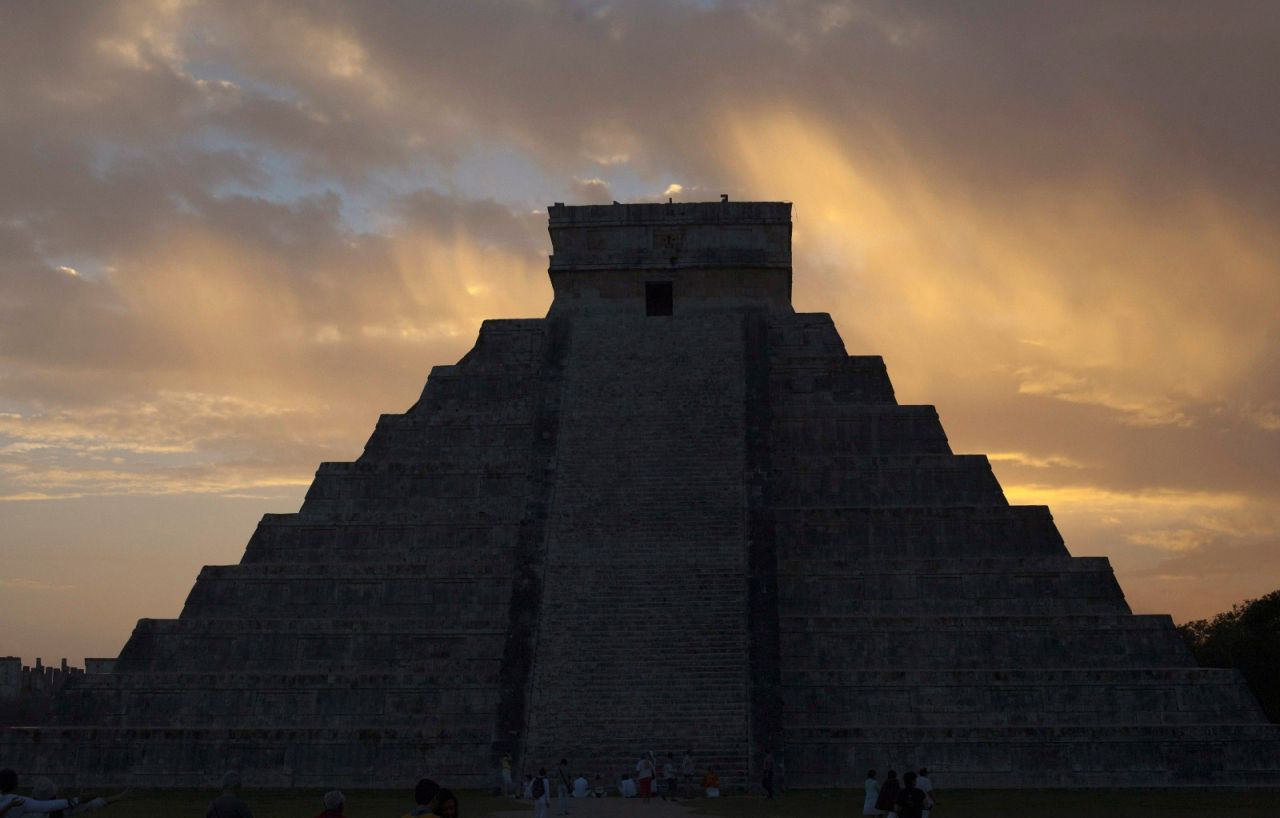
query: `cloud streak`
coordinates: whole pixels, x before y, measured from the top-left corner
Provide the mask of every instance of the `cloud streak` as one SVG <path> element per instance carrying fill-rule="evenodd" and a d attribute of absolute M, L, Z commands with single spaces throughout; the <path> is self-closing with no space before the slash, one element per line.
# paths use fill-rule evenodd
<path fill-rule="evenodd" d="M 9 4 L 0 13 L 0 376 L 0 524 L 26 519 L 30 538 L 55 528 L 66 503 L 207 501 L 294 495 L 321 460 L 354 458 L 379 413 L 410 406 L 429 367 L 462 356 L 484 317 L 541 316 L 548 305 L 546 203 L 762 197 L 795 201 L 796 306 L 831 311 L 852 352 L 885 354 L 901 400 L 936 403 L 956 450 L 989 452 L 1012 500 L 1051 504 L 1074 552 L 1111 554 L 1135 605 L 1201 617 L 1280 584 L 1262 553 L 1280 528 L 1280 332 L 1280 169 L 1270 136 L 1279 130 L 1280 8 L 1261 3 L 907 6 L 891 3 L 473 2 L 453 7 L 328 2 L 221 5 L 141 0 L 84 6 Z M 30 576 L 49 576 L 54 562 L 96 553 L 83 531 L 29 554 Z M 1178 565 L 1248 562 L 1197 590 Z M 60 637 L 106 654 L 118 636 L 67 627 Z M 193 567 L 181 564 L 163 581 L 186 588 Z M 142 560 L 122 545 L 115 560 Z M 290 510 L 263 498 L 260 510 Z"/>

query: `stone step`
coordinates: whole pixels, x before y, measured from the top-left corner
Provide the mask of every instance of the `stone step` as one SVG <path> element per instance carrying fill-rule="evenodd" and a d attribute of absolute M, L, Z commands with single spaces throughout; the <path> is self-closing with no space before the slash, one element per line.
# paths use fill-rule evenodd
<path fill-rule="evenodd" d="M 488 678 L 496 672 L 507 628 L 443 628 L 428 623 L 398 620 L 316 619 L 220 619 L 140 620 L 117 662 L 118 672 L 157 671 L 214 671 L 233 667 L 250 671 L 310 671 L 389 667 L 417 670 L 433 663 L 446 663 L 464 678 Z"/>
<path fill-rule="evenodd" d="M 894 392 L 881 356 L 788 355 L 776 353 L 770 356 L 770 400 L 776 411 L 784 411 L 795 406 L 879 403 L 895 403 Z"/>
<path fill-rule="evenodd" d="M 964 670 L 915 672 L 878 671 L 784 671 L 783 684 L 788 724 L 837 713 L 842 721 L 864 725 L 908 723 L 955 725 L 996 721 L 1004 723 L 1100 722 L 1117 723 L 1194 723 L 1219 721 L 1262 722 L 1266 719 L 1252 694 L 1235 670 L 1185 667 L 1167 668 L 1072 670 Z"/>
<path fill-rule="evenodd" d="M 794 312 L 769 316 L 767 328 L 768 347 L 776 357 L 805 357 L 830 356 L 842 359 L 847 358 L 844 344 L 829 314 Z"/>
<path fill-rule="evenodd" d="M 822 463 L 833 457 L 902 455 L 948 455 L 952 453 L 935 408 L 931 406 L 908 406 L 893 404 L 869 404 L 835 407 L 814 407 L 813 411 L 804 413 L 783 413 L 774 417 L 771 425 L 770 456 L 775 469 L 792 469 L 814 463 Z"/>
<path fill-rule="evenodd" d="M 0 755 L 24 758 L 23 775 L 49 778 L 91 788 L 191 787 L 208 788 L 213 770 L 240 769 L 253 772 L 246 784 L 256 788 L 308 788 L 313 789 L 373 787 L 402 790 L 429 769 L 431 775 L 458 788 L 487 789 L 493 785 L 491 724 L 484 728 L 424 728 L 353 724 L 339 728 L 300 728 L 289 726 L 245 728 L 198 728 L 176 727 L 132 728 L 88 727 L 7 728 L 0 730 Z"/>
<path fill-rule="evenodd" d="M 798 597 L 781 585 L 780 609 L 783 616 L 800 616 L 851 615 L 878 616 L 942 615 L 947 616 L 973 615 L 984 616 L 1046 616 L 1127 614 L 1131 610 L 1123 598 L 1115 596 L 1003 596 L 937 597 L 925 593 L 918 597 L 902 598 L 869 598 L 849 597 L 827 598 L 806 594 Z"/>
<path fill-rule="evenodd" d="M 788 559 L 779 561 L 779 604 L 782 615 L 1009 615 L 1126 614 L 1130 611 L 1107 560 L 1103 558 L 1036 557 L 1003 559 L 913 560 L 837 560 Z"/>
<path fill-rule="evenodd" d="M 908 559 L 923 558 L 1069 556 L 1047 506 L 993 506 L 879 507 L 850 505 L 834 506 L 778 508 L 774 510 L 779 561 L 795 558 L 819 560 Z"/>
<path fill-rule="evenodd" d="M 844 725 L 784 727 L 788 780 L 793 787 L 856 786 L 865 769 L 911 769 L 928 765 L 933 784 L 945 793 L 948 781 L 965 788 L 1036 787 L 1280 786 L 1280 728 L 1274 725 L 1211 724 L 1181 725 L 1116 725 L 1101 723 L 1030 726 L 940 726 L 914 725 L 861 727 Z"/>
<path fill-rule="evenodd" d="M 78 687 L 60 697 L 57 718 L 58 723 L 84 723 L 79 720 L 92 715 L 92 723 L 105 726 L 150 727 L 217 727 L 232 724 L 238 727 L 338 727 L 355 722 L 368 725 L 452 728 L 467 725 L 475 729 L 492 728 L 499 697 L 498 685 L 442 688 L 418 682 L 415 686 L 367 688 L 328 686 L 308 688 L 226 684 L 208 690 L 165 686 L 138 686 L 121 689 Z"/>
<path fill-rule="evenodd" d="M 819 559 L 800 555 L 777 560 L 779 576 L 818 577 L 832 577 L 928 575 L 998 576 L 1012 574 L 1028 576 L 1075 574 L 1108 574 L 1113 571 L 1108 557 L 1075 557 L 1064 553 L 1049 555 L 1021 555 L 944 558 L 916 557 L 865 559 Z"/>
<path fill-rule="evenodd" d="M 494 492 L 468 497 L 420 497 L 409 495 L 385 496 L 363 499 L 321 496 L 306 499 L 298 513 L 302 522 L 315 526 L 329 526 L 352 524 L 428 525 L 446 523 L 458 523 L 467 528 L 485 520 L 491 520 L 499 524 L 520 522 L 526 499 L 520 492 L 502 494 Z M 515 486 L 515 482 L 507 481 L 494 489 Z"/>
<path fill-rule="evenodd" d="M 1106 615 L 1081 614 L 1064 616 L 1038 616 L 924 615 L 892 616 L 860 615 L 792 616 L 783 618 L 783 631 L 801 629 L 811 633 L 857 633 L 872 630 L 897 637 L 904 634 L 935 633 L 947 634 L 966 631 L 1007 633 L 1017 630 L 1037 630 L 1086 631 L 1104 629 L 1176 635 L 1171 618 L 1164 614 L 1128 614 Z"/>
<path fill-rule="evenodd" d="M 519 520 L 505 521 L 482 518 L 426 523 L 419 521 L 396 523 L 388 521 L 321 523 L 294 515 L 266 515 L 252 536 L 241 564 L 272 563 L 302 563 L 387 564 L 403 565 L 416 562 L 439 563 L 445 572 L 487 564 L 510 564 L 519 529 Z"/>
<path fill-rule="evenodd" d="M 306 514 L 309 507 L 320 506 L 354 507 L 369 505 L 392 508 L 415 505 L 420 502 L 437 502 L 442 501 L 483 503 L 499 497 L 522 505 L 529 492 L 527 472 L 513 469 L 502 471 L 477 468 L 469 471 L 448 472 L 424 469 L 394 473 L 347 473 L 321 470 L 317 475 L 306 495 L 301 513 Z"/>
<path fill-rule="evenodd" d="M 872 688 L 939 686 L 955 686 L 984 688 L 998 686 L 1103 686 L 1235 685 L 1240 679 L 1238 672 L 1232 669 L 1189 666 L 1070 668 L 1041 668 L 1011 667 L 906 669 L 897 670 L 848 667 L 784 666 L 781 673 L 784 686 L 800 688 L 811 686 L 860 686 Z"/>
<path fill-rule="evenodd" d="M 887 456 L 808 458 L 798 464 L 776 463 L 771 478 L 773 502 L 777 509 L 823 507 L 874 506 L 879 508 L 1004 505 L 1008 503 L 984 455 L 903 455 Z"/>
<path fill-rule="evenodd" d="M 368 619 L 400 619 L 451 626 L 488 624 L 497 627 L 505 626 L 510 595 L 510 563 L 483 566 L 487 573 L 467 565 L 468 574 L 450 574 L 439 564 L 345 566 L 329 563 L 302 565 L 260 564 L 204 567 L 184 606 L 181 619 L 278 617 L 339 618 L 358 611 Z"/>
<path fill-rule="evenodd" d="M 963 668 L 1002 666 L 1043 668 L 1183 666 L 1195 663 L 1167 616 L 1131 616 L 991 617 L 784 617 L 780 619 L 783 664 L 812 665 L 821 661 L 840 661 L 854 667 L 873 669 L 911 669 L 928 667 Z"/>

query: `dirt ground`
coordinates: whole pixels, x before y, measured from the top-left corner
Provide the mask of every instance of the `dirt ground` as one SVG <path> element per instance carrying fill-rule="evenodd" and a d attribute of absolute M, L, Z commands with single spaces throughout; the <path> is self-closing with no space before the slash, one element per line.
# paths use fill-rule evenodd
<path fill-rule="evenodd" d="M 1280 818 L 1280 791 L 1248 791 L 1226 792 L 1200 790 L 1114 791 L 941 791 L 932 818 Z M 680 816 L 724 816 L 728 818 L 857 818 L 861 811 L 861 790 L 793 791 L 773 802 L 750 796 L 670 802 L 615 798 L 570 800 L 570 815 L 574 818 L 676 818 Z M 202 818 L 215 792 L 207 790 L 165 790 L 139 792 L 95 815 L 123 818 Z M 241 793 L 257 818 L 312 818 L 322 810 L 321 791 L 248 791 Z M 412 808 L 411 793 L 394 791 L 349 791 L 345 813 L 350 818 L 400 818 Z M 529 803 L 472 792 L 460 792 L 461 818 L 526 818 L 534 813 Z M 92 796 L 110 793 L 86 791 L 83 795 Z M 554 799 L 548 814 L 556 814 Z"/>

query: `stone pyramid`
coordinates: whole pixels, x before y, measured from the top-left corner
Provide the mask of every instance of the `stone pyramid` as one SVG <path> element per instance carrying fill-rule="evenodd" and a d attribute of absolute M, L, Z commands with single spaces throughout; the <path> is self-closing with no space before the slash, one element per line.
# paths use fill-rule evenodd
<path fill-rule="evenodd" d="M 767 748 L 783 753 L 792 786 L 857 786 L 865 769 L 929 765 L 941 787 L 1280 785 L 1280 737 L 1234 671 L 1197 668 L 1166 616 L 1132 614 L 1105 558 L 1071 558 L 1046 507 L 1009 506 L 985 456 L 953 454 L 933 406 L 898 405 L 881 357 L 848 355 L 829 316 L 792 311 L 790 204 L 770 202 L 550 207 L 552 304 L 546 318 L 485 321 L 473 350 L 455 365 L 434 367 L 419 401 L 404 414 L 384 415 L 356 462 L 322 464 L 299 512 L 264 516 L 238 565 L 204 567 L 179 619 L 141 619 L 110 674 L 87 675 L 60 700 L 58 725 L 6 731 L 0 750 L 24 771 L 82 785 L 208 786 L 226 767 L 241 767 L 252 786 L 405 786 L 424 773 L 455 786 L 490 787 L 502 751 L 528 769 L 568 757 L 576 769 L 615 778 L 643 751 L 693 751 L 700 768 L 715 766 L 731 787 L 755 782 Z"/>

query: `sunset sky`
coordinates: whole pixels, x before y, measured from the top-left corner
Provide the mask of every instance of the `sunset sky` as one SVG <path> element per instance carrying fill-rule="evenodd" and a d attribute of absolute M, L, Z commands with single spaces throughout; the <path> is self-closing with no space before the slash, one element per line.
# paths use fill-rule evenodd
<path fill-rule="evenodd" d="M 901 402 L 936 404 L 955 452 L 989 454 L 1011 502 L 1050 505 L 1073 555 L 1109 555 L 1134 610 L 1200 618 L 1280 587 L 1280 2 L 1184 2 L 595 2 L 28 2 L 0 4 L 0 654 L 45 659 L 116 655 L 139 617 L 176 617 L 201 565 L 237 562 L 261 513 L 295 511 L 319 461 L 355 459 L 379 415 L 412 405 L 432 364 L 453 363 L 472 345 L 482 318 L 543 316 L 548 306 L 546 204 L 759 198 L 794 202 L 795 307 L 832 314 L 851 354 L 883 354 Z"/>

